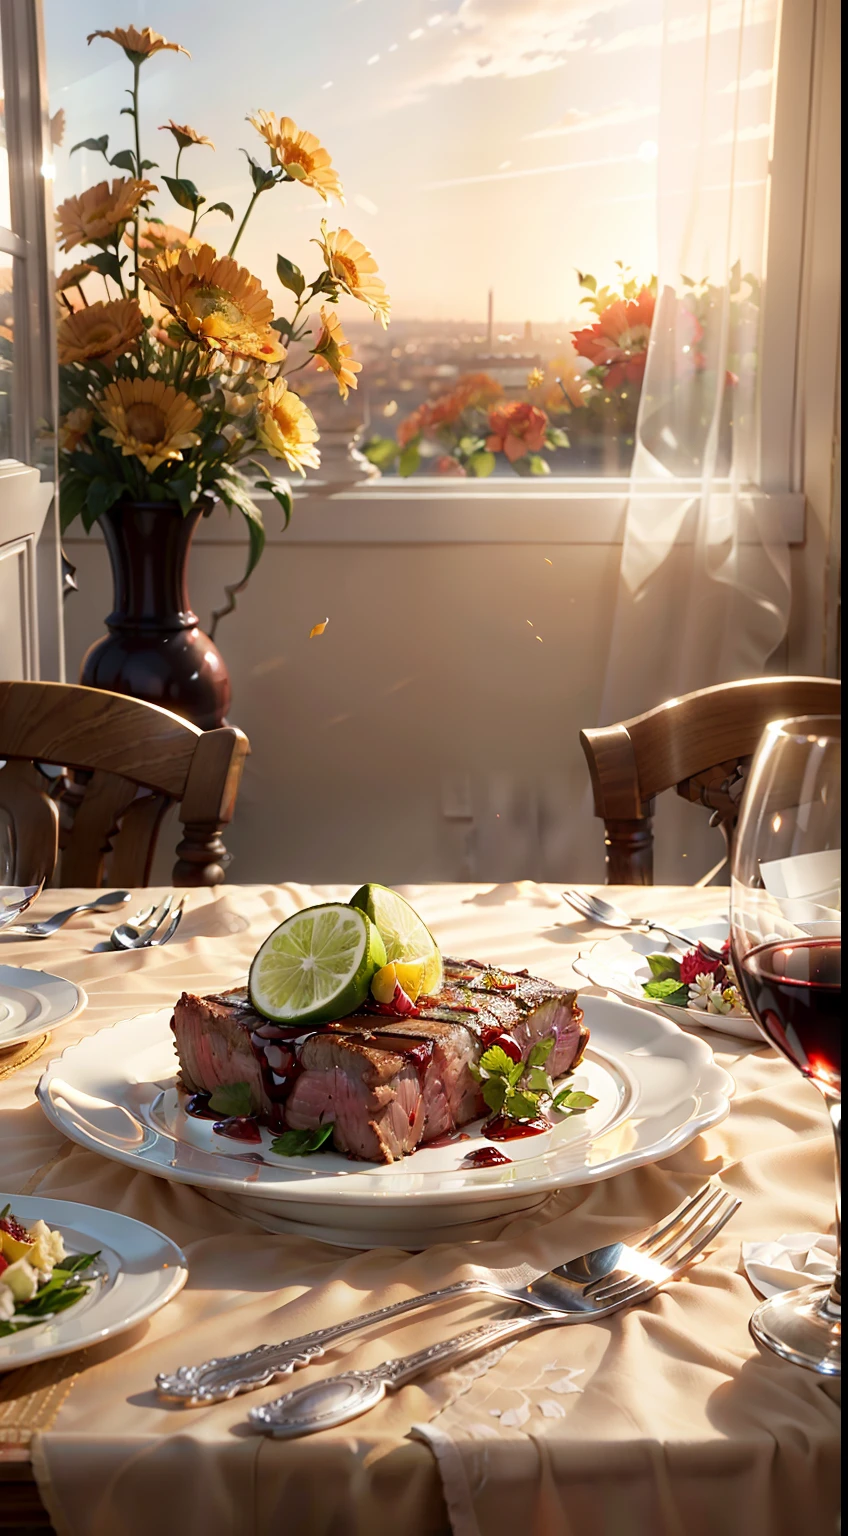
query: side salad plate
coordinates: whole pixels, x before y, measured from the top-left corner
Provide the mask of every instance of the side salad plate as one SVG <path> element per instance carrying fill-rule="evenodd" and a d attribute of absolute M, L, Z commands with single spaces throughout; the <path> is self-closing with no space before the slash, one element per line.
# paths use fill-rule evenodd
<path fill-rule="evenodd" d="M 88 1001 L 84 990 L 72 981 L 40 970 L 0 964 L 0 1051 L 13 1048 L 44 1032 L 68 1023 L 80 1013 Z"/>
<path fill-rule="evenodd" d="M 0 1193 L 0 1319 L 0 1372 L 16 1369 L 98 1343 L 134 1328 L 173 1298 L 184 1287 L 188 1274 L 185 1258 L 177 1246 L 157 1230 L 118 1213 L 65 1201 Z"/>
<path fill-rule="evenodd" d="M 575 965 L 576 970 L 594 984 L 603 988 L 628 1003 L 659 1012 L 686 1029 L 708 1029 L 743 1041 L 764 1045 L 764 1040 L 751 1016 L 738 1005 L 726 1013 L 700 1007 L 691 1000 L 683 1007 L 660 996 L 647 996 L 645 989 L 655 983 L 663 967 L 656 962 L 662 957 L 668 957 L 671 969 L 678 954 L 677 946 L 663 941 L 658 934 L 627 933 L 597 942 L 582 953 Z M 695 949 L 700 938 L 717 950 L 726 942 L 729 932 L 727 920 L 681 930 Z M 654 992 L 663 990 L 654 986 Z"/>

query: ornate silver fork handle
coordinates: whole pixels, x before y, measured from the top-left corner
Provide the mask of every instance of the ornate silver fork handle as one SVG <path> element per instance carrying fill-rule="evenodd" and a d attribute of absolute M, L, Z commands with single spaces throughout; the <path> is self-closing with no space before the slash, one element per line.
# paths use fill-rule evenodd
<path fill-rule="evenodd" d="M 490 1284 L 475 1280 L 457 1282 L 440 1290 L 412 1297 L 300 1337 L 295 1344 L 285 1341 L 276 1345 L 264 1345 L 243 1353 L 212 1359 L 194 1366 L 180 1365 L 174 1373 L 159 1373 L 156 1377 L 156 1387 L 160 1397 L 187 1407 L 200 1406 L 230 1399 L 237 1395 L 269 1384 L 290 1374 L 296 1369 L 323 1355 L 329 1345 L 375 1324 L 444 1300 L 471 1293 L 491 1293 Z"/>
<path fill-rule="evenodd" d="M 532 1330 L 569 1321 L 578 1322 L 586 1319 L 577 1314 L 565 1318 L 560 1314 L 547 1315 L 539 1313 L 529 1317 L 487 1323 L 406 1357 L 390 1360 L 369 1370 L 345 1372 L 291 1391 L 273 1402 L 250 1410 L 249 1419 L 254 1429 L 278 1438 L 297 1437 L 333 1427 L 355 1418 L 377 1404 L 387 1392 L 397 1390 L 415 1378 L 439 1366 L 450 1367 Z"/>

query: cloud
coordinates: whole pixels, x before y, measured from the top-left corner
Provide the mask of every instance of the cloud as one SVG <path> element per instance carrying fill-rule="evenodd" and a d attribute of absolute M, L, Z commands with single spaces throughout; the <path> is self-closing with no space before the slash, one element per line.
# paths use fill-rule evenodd
<path fill-rule="evenodd" d="M 422 186 L 422 191 L 433 191 L 462 186 L 547 175 L 559 172 L 588 169 L 639 162 L 640 158 L 639 153 L 632 153 L 580 161 L 573 161 L 556 164 L 461 177 L 427 183 Z"/>
<path fill-rule="evenodd" d="M 453 17 L 449 40 L 443 33 L 438 63 L 415 83 L 419 92 L 438 85 L 459 84 L 468 79 L 519 78 L 559 69 L 571 55 L 584 49 L 592 39 L 593 25 L 600 17 L 624 5 L 627 0 L 462 0 Z"/>
<path fill-rule="evenodd" d="M 539 140 L 567 136 L 572 134 L 589 132 L 609 127 L 620 127 L 647 119 L 655 119 L 659 112 L 658 104 L 638 108 L 626 102 L 619 106 L 600 113 L 594 114 L 574 109 L 570 111 L 557 123 L 549 127 L 524 135 L 525 140 Z"/>

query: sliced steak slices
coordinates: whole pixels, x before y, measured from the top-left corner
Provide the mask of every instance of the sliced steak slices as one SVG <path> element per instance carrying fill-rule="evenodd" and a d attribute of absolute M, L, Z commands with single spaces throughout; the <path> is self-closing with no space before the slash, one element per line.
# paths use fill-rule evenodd
<path fill-rule="evenodd" d="M 490 1044 L 510 1036 L 525 1057 L 534 1043 L 551 1036 L 556 1040 L 546 1066 L 554 1079 L 576 1066 L 589 1039 L 574 992 L 523 974 L 509 973 L 477 962 L 445 961 L 445 985 L 438 997 L 422 999 L 416 1015 L 387 1016 L 385 1009 L 370 1005 L 337 1022 L 314 1028 L 275 1025 L 254 1012 L 244 988 L 203 998 L 183 993 L 172 1020 L 184 1089 L 209 1093 L 223 1084 L 248 1083 L 252 1110 L 275 1128 L 313 1129 L 332 1120 L 334 1148 L 353 1157 L 383 1163 L 392 1161 L 486 1113 L 484 1101 L 471 1071 Z"/>

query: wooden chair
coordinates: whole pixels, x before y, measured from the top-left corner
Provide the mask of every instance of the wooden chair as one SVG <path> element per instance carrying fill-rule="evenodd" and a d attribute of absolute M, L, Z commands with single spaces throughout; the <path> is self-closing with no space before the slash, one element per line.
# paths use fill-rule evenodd
<path fill-rule="evenodd" d="M 142 886 L 148 884 L 159 828 L 169 806 L 178 803 L 182 832 L 173 873 L 174 884 L 185 886 L 215 885 L 225 879 L 222 828 L 231 820 L 249 742 L 242 732 L 230 726 L 204 732 L 165 709 L 108 691 L 58 683 L 14 681 L 0 683 L 0 804 L 0 818 L 10 823 L 13 854 L 12 882 L 19 884 L 51 879 L 63 886 Z"/>
<path fill-rule="evenodd" d="M 674 787 L 682 797 L 712 810 L 711 825 L 720 826 L 726 841 L 726 856 L 702 883 L 716 874 L 730 853 L 747 769 L 764 727 L 772 720 L 807 714 L 840 714 L 840 682 L 816 677 L 768 677 L 709 687 L 667 702 L 635 718 L 603 728 L 582 730 L 579 738 L 588 763 L 594 794 L 595 814 L 605 822 L 607 884 L 653 885 L 653 820 L 655 795 Z"/>

